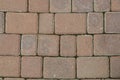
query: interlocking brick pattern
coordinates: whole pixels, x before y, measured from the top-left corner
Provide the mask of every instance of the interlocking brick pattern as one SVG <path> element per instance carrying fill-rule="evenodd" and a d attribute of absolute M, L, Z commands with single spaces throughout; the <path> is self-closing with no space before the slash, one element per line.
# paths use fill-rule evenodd
<path fill-rule="evenodd" d="M 0 0 L 0 80 L 120 80 L 120 0 Z"/>

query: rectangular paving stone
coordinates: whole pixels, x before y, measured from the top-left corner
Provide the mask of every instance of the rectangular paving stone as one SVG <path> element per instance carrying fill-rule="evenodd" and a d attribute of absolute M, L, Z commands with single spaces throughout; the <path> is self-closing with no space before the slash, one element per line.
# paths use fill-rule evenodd
<path fill-rule="evenodd" d="M 119 13 L 120 9 L 120 0 L 111 0 L 111 11 L 118 11 Z"/>
<path fill-rule="evenodd" d="M 9 11 L 22 12 L 26 12 L 27 10 L 27 0 L 0 0 L 0 11 Z M 15 5 L 16 4 L 18 5 Z"/>
<path fill-rule="evenodd" d="M 3 33 L 4 31 L 4 13 L 2 12 L 0 12 L 0 33 Z"/>
<path fill-rule="evenodd" d="M 59 36 L 55 35 L 39 35 L 38 38 L 38 55 L 43 56 L 58 56 L 59 48 Z"/>
<path fill-rule="evenodd" d="M 75 78 L 75 59 L 73 58 L 69 58 L 55 57 L 56 58 L 49 57 L 45 57 L 44 60 L 44 65 L 43 74 L 44 76 L 42 77 L 47 78 Z"/>
<path fill-rule="evenodd" d="M 23 78 L 4 78 L 4 80 L 26 80 Z"/>
<path fill-rule="evenodd" d="M 72 0 L 72 12 L 92 12 L 93 10 L 93 0 L 88 0 L 90 1 L 86 0 Z"/>
<path fill-rule="evenodd" d="M 39 17 L 39 33 L 48 34 L 53 34 L 54 32 L 54 14 L 43 13 L 45 14 L 40 14 Z"/>
<path fill-rule="evenodd" d="M 59 80 L 57 79 L 26 79 L 29 80 Z"/>
<path fill-rule="evenodd" d="M 6 16 L 6 33 L 18 33 L 19 34 L 30 33 L 28 34 L 33 33 L 33 34 L 37 33 L 38 29 L 37 31 L 38 27 L 38 18 L 37 14 L 33 13 L 7 13 Z"/>
<path fill-rule="evenodd" d="M 16 56 L 20 54 L 20 36 L 15 34 L 0 34 L 0 55 L 15 55 Z"/>
<path fill-rule="evenodd" d="M 119 38 L 120 40 L 120 35 L 116 34 L 110 34 L 112 35 L 108 34 L 103 34 L 101 35 L 95 35 L 94 38 L 94 55 L 110 55 L 108 56 L 115 55 L 120 55 L 120 51 L 119 46 L 120 48 L 120 43 Z"/>
<path fill-rule="evenodd" d="M 64 14 L 60 13 L 62 14 L 56 14 L 55 17 L 55 33 L 58 34 L 82 34 L 86 33 L 86 14 L 85 13 L 75 14 L 76 13 L 68 14 Z"/>
<path fill-rule="evenodd" d="M 99 33 L 103 33 L 103 13 L 88 13 L 87 24 L 87 29 L 88 33 L 92 34 Z"/>
<path fill-rule="evenodd" d="M 20 75 L 20 58 L 19 57 L 7 56 L 0 56 L 0 76 L 5 77 L 19 77 Z"/>
<path fill-rule="evenodd" d="M 120 33 L 120 26 L 119 28 L 120 24 L 120 12 L 107 12 L 105 15 L 105 32 L 108 33 Z"/>
<path fill-rule="evenodd" d="M 50 12 L 71 12 L 71 0 L 50 0 Z"/>
<path fill-rule="evenodd" d="M 100 79 L 80 79 L 83 80 L 102 80 Z"/>
<path fill-rule="evenodd" d="M 110 60 L 110 73 L 112 78 L 119 78 L 120 76 L 120 56 L 115 56 L 117 57 L 111 57 Z"/>
<path fill-rule="evenodd" d="M 107 78 L 109 75 L 109 62 L 108 64 L 109 61 L 107 57 L 78 57 L 77 60 L 77 78 Z"/>
<path fill-rule="evenodd" d="M 61 38 L 60 43 L 60 55 L 63 56 L 76 56 L 76 37 L 72 35 L 65 35 L 61 36 L 60 40 Z"/>
<path fill-rule="evenodd" d="M 37 50 L 36 52 L 37 48 L 37 36 L 35 35 L 22 35 L 21 46 L 21 54 L 24 55 L 36 55 L 36 54 Z"/>
<path fill-rule="evenodd" d="M 40 57 L 35 56 L 37 57 L 22 57 L 21 68 L 21 76 L 23 77 L 36 78 L 41 78 L 42 76 L 42 58 Z"/>

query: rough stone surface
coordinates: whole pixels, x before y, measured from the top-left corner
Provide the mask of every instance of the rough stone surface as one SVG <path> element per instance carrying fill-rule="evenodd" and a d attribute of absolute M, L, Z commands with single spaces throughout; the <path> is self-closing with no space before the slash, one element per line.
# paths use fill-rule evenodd
<path fill-rule="evenodd" d="M 4 31 L 4 13 L 0 12 L 0 33 L 3 33 Z"/>

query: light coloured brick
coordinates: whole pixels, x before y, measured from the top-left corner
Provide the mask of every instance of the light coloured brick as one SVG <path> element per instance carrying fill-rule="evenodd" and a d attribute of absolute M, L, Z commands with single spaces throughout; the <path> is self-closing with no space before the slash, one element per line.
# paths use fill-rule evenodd
<path fill-rule="evenodd" d="M 72 0 L 72 12 L 92 12 L 93 10 L 93 0 L 88 0 L 90 1 L 86 0 Z"/>
<path fill-rule="evenodd" d="M 4 31 L 4 13 L 0 12 L 0 33 L 3 33 Z"/>
<path fill-rule="evenodd" d="M 87 24 L 87 29 L 88 33 L 92 34 L 97 33 L 103 33 L 103 14 L 101 13 L 88 13 Z"/>
<path fill-rule="evenodd" d="M 116 78 L 120 77 L 120 56 L 116 57 L 111 57 L 110 60 L 110 70 L 111 76 L 112 78 Z"/>
<path fill-rule="evenodd" d="M 107 78 L 109 75 L 109 64 L 108 63 L 109 61 L 107 57 L 81 57 L 77 58 L 77 77 L 80 78 Z"/>
<path fill-rule="evenodd" d="M 71 0 L 50 0 L 50 11 L 53 12 L 70 12 L 71 10 Z"/>
<path fill-rule="evenodd" d="M 60 13 L 62 14 L 56 14 L 55 17 L 55 33 L 58 34 L 82 34 L 86 33 L 86 14 L 83 13 L 79 14 L 71 13 L 73 14 L 64 14 Z"/>
<path fill-rule="evenodd" d="M 48 34 L 53 34 L 54 32 L 54 15 L 52 14 L 40 14 L 39 17 L 39 33 Z"/>
<path fill-rule="evenodd" d="M 0 76 L 5 77 L 7 76 L 12 77 L 19 77 L 20 75 L 20 58 L 18 57 L 14 57 L 10 56 L 12 57 L 8 56 L 0 56 Z"/>
<path fill-rule="evenodd" d="M 61 56 L 76 56 L 76 37 L 71 35 L 64 35 L 66 36 L 61 36 L 60 45 L 60 52 Z"/>
<path fill-rule="evenodd" d="M 27 10 L 27 0 L 0 0 L 0 11 L 9 11 L 22 12 L 26 12 Z M 15 6 L 15 4 L 16 4 L 16 5 Z"/>
<path fill-rule="evenodd" d="M 101 35 L 95 35 L 94 38 L 94 55 L 110 55 L 108 56 L 113 55 L 120 55 L 120 51 L 119 46 L 120 48 L 120 43 L 119 38 L 120 40 L 120 35 L 114 34 L 109 35 L 111 34 L 103 34 Z"/>
<path fill-rule="evenodd" d="M 45 58 L 44 59 L 44 71 L 43 69 L 44 73 L 43 71 L 44 78 L 75 78 L 75 59 L 73 58 L 63 58 L 57 57 L 55 58 L 47 57 Z"/>
<path fill-rule="evenodd" d="M 42 58 L 40 57 L 22 57 L 22 61 L 21 66 L 22 64 L 21 69 L 21 76 L 23 77 L 27 77 L 32 78 L 30 77 L 34 78 L 38 78 L 42 77 Z"/>
<path fill-rule="evenodd" d="M 4 78 L 4 80 L 26 80 L 23 78 Z"/>
<path fill-rule="evenodd" d="M 16 33 L 20 34 L 29 33 L 37 33 L 38 29 L 37 31 L 38 27 L 38 19 L 37 14 L 33 13 L 7 13 L 6 16 L 6 33 Z"/>
<path fill-rule="evenodd" d="M 109 12 L 105 14 L 105 32 L 108 33 L 120 33 L 120 26 L 119 28 L 120 24 L 120 12 Z"/>
<path fill-rule="evenodd" d="M 21 54 L 24 55 L 36 55 L 37 45 L 37 36 L 35 35 L 22 35 L 21 46 Z"/>
<path fill-rule="evenodd" d="M 94 0 L 94 10 L 97 12 L 103 12 L 110 11 L 110 0 Z"/>
<path fill-rule="evenodd" d="M 0 34 L 0 55 L 19 55 L 20 53 L 20 36 L 15 34 Z"/>
<path fill-rule="evenodd" d="M 118 11 L 119 13 L 120 9 L 120 0 L 111 0 L 111 10 L 114 11 Z"/>
<path fill-rule="evenodd" d="M 26 79 L 29 80 L 59 80 L 57 79 Z"/>
<path fill-rule="evenodd" d="M 39 35 L 38 40 L 38 55 L 43 56 L 58 56 L 59 46 L 59 36 L 55 35 Z"/>
<path fill-rule="evenodd" d="M 49 12 L 49 0 L 29 0 L 29 11 L 32 12 Z"/>
<path fill-rule="evenodd" d="M 92 56 L 93 54 L 93 50 L 92 37 L 91 35 L 79 35 L 81 36 L 77 36 L 77 56 Z"/>

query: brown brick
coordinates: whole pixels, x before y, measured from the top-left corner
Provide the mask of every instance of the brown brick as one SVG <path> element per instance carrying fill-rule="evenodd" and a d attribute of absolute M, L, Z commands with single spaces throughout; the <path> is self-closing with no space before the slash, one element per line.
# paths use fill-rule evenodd
<path fill-rule="evenodd" d="M 0 12 L 0 33 L 3 33 L 4 31 L 4 13 Z"/>
<path fill-rule="evenodd" d="M 52 14 L 40 14 L 39 17 L 39 33 L 48 34 L 53 34 L 54 30 L 54 15 Z"/>
<path fill-rule="evenodd" d="M 26 12 L 27 10 L 27 0 L 0 0 L 0 11 L 11 11 L 22 12 Z"/>
<path fill-rule="evenodd" d="M 94 0 L 94 10 L 97 12 L 101 12 L 110 11 L 110 0 Z"/>
<path fill-rule="evenodd" d="M 61 56 L 76 56 L 76 37 L 71 35 L 64 35 L 66 36 L 61 36 L 60 45 L 60 52 Z"/>
<path fill-rule="evenodd" d="M 38 55 L 45 56 L 58 56 L 59 46 L 59 36 L 55 35 L 39 35 L 38 42 Z"/>
<path fill-rule="evenodd" d="M 110 71 L 111 75 L 112 78 L 116 78 L 120 77 L 120 56 L 116 57 L 111 57 L 110 60 L 110 64 L 111 62 L 110 66 L 111 70 L 110 68 L 111 73 Z"/>
<path fill-rule="evenodd" d="M 58 34 L 81 34 L 86 33 L 86 14 L 82 13 L 81 14 L 77 14 L 73 13 L 74 14 L 56 14 L 55 17 L 55 33 Z"/>
<path fill-rule="evenodd" d="M 35 35 L 22 35 L 21 48 L 21 54 L 24 55 L 36 55 L 37 43 L 37 36 Z"/>
<path fill-rule="evenodd" d="M 104 35 L 95 35 L 94 38 L 94 55 L 120 55 L 120 51 L 119 46 L 120 48 L 120 43 L 119 38 L 120 40 L 120 35 L 115 34 L 109 35 L 111 34 L 105 34 L 107 35 L 102 34 Z"/>
<path fill-rule="evenodd" d="M 95 33 L 102 33 L 103 31 L 103 14 L 101 13 L 88 13 L 88 18 L 87 25 L 87 29 L 88 33 L 94 34 Z"/>
<path fill-rule="evenodd" d="M 24 78 L 4 78 L 4 80 L 24 80 Z"/>
<path fill-rule="evenodd" d="M 4 56 L 0 56 L 0 76 L 5 77 L 7 76 L 12 77 L 19 77 L 20 76 L 19 72 L 20 74 L 20 61 L 19 57 L 14 57 Z M 9 48 L 8 47 L 8 49 L 9 49 Z"/>
<path fill-rule="evenodd" d="M 92 52 L 93 48 L 92 41 L 92 36 L 88 35 L 81 35 L 77 37 L 77 56 L 92 56 L 93 54 L 93 50 Z"/>
<path fill-rule="evenodd" d="M 109 61 L 107 57 L 81 57 L 77 58 L 77 77 L 80 78 L 107 78 L 109 75 L 109 68 L 108 61 Z"/>
<path fill-rule="evenodd" d="M 120 12 L 109 12 L 105 14 L 105 32 L 108 33 L 120 33 L 120 26 L 119 28 L 120 24 Z"/>
<path fill-rule="evenodd" d="M 42 77 L 42 58 L 40 57 L 22 57 L 22 62 L 21 66 L 22 64 L 21 69 L 21 76 L 24 77 L 29 77 L 38 78 Z"/>
<path fill-rule="evenodd" d="M 37 14 L 33 13 L 7 13 L 6 16 L 6 33 L 17 33 L 21 34 L 28 33 L 37 33 L 38 25 L 38 21 Z"/>
<path fill-rule="evenodd" d="M 0 34 L 0 55 L 19 55 L 20 53 L 20 36 L 19 35 L 11 34 Z"/>
<path fill-rule="evenodd" d="M 49 0 L 29 0 L 29 11 L 32 12 L 49 12 Z"/>
<path fill-rule="evenodd" d="M 111 0 L 111 10 L 114 11 L 120 11 L 120 0 Z"/>
<path fill-rule="evenodd" d="M 93 0 L 88 0 L 90 1 L 86 0 L 73 0 L 72 3 L 72 12 L 89 12 L 93 11 Z"/>
<path fill-rule="evenodd" d="M 44 77 L 45 78 L 75 78 L 75 59 L 73 58 L 62 58 L 58 57 L 54 58 L 53 58 L 48 57 L 44 58 L 44 71 L 43 69 L 44 73 L 43 71 Z"/>
<path fill-rule="evenodd" d="M 71 0 L 50 0 L 50 11 L 53 12 L 70 12 L 71 10 Z"/>

